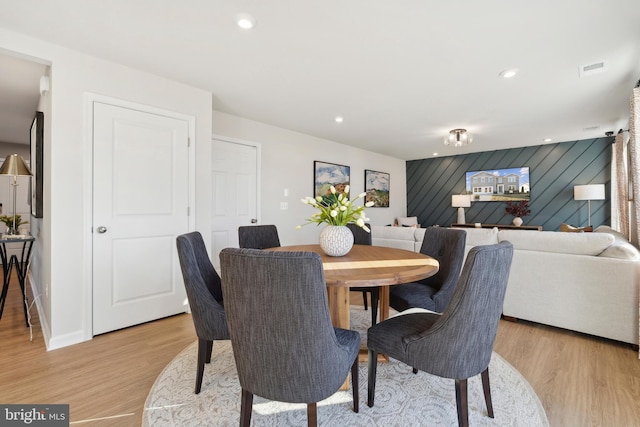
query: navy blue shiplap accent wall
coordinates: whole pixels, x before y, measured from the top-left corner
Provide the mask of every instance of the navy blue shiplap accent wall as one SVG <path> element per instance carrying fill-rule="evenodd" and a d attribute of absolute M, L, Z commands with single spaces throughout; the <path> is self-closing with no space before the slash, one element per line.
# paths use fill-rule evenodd
<path fill-rule="evenodd" d="M 591 201 L 591 222 L 593 226 L 610 225 L 610 200 L 611 148 L 614 138 L 601 138 L 485 152 L 454 156 L 407 161 L 407 216 L 417 216 L 422 228 L 434 225 L 449 226 L 457 220 L 457 208 L 451 207 L 451 195 L 464 193 L 465 187 L 465 172 L 521 167 L 530 167 L 530 204 L 531 214 L 524 218 L 524 225 L 542 225 L 544 230 L 558 231 L 562 223 L 586 227 L 588 220 L 587 201 L 577 201 L 573 199 L 573 186 L 581 184 L 605 184 L 605 201 Z M 472 202 L 471 208 L 465 208 L 466 223 L 511 224 L 513 217 L 505 213 L 505 202 Z"/>

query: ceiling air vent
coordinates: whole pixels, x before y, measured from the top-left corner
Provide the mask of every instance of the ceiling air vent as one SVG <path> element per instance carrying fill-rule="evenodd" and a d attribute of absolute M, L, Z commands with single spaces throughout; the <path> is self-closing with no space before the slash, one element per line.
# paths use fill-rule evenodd
<path fill-rule="evenodd" d="M 605 61 L 601 61 L 592 64 L 580 66 L 579 69 L 579 73 L 580 77 L 583 77 L 601 73 L 606 70 L 606 65 Z"/>

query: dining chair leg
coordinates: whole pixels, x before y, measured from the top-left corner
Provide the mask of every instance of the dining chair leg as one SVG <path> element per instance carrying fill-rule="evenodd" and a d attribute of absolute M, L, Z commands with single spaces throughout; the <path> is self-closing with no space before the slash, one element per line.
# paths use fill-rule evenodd
<path fill-rule="evenodd" d="M 315 403 L 311 403 L 307 404 L 307 409 L 308 427 L 317 427 L 317 403 L 313 402 Z"/>
<path fill-rule="evenodd" d="M 211 362 L 211 358 L 213 345 L 213 341 L 211 340 L 212 341 L 207 341 L 207 356 L 205 361 L 206 363 L 210 363 Z"/>
<path fill-rule="evenodd" d="M 468 427 L 468 407 L 467 384 L 467 379 L 455 379 L 456 402 L 458 418 L 458 423 L 459 427 Z"/>
<path fill-rule="evenodd" d="M 369 407 L 373 407 L 374 405 L 375 386 L 376 380 L 377 363 L 377 359 L 378 355 L 376 351 L 369 349 L 368 354 L 368 398 L 367 403 Z"/>
<path fill-rule="evenodd" d="M 358 361 L 358 357 L 357 355 L 351 369 L 352 390 L 353 396 L 353 409 L 355 413 L 359 413 L 359 382 Z"/>
<path fill-rule="evenodd" d="M 482 370 L 481 376 L 483 388 L 484 395 L 488 413 L 489 418 L 494 418 L 494 414 L 492 404 L 489 376 L 489 371 L 488 366 L 483 372 Z"/>
<path fill-rule="evenodd" d="M 204 369 L 205 361 L 207 357 L 207 352 L 208 344 L 207 340 L 202 339 L 198 339 L 198 345 L 197 368 L 196 381 L 195 390 L 195 394 L 199 394 L 201 390 L 201 385 L 202 385 Z"/>
<path fill-rule="evenodd" d="M 250 427 L 251 421 L 252 410 L 253 394 L 245 389 L 242 389 L 241 396 L 241 403 L 240 424 L 239 422 L 240 427 Z"/>
<path fill-rule="evenodd" d="M 371 312 L 372 320 L 371 324 L 372 326 L 376 325 L 377 321 L 377 320 L 379 297 L 380 288 L 375 286 L 372 290 L 371 299 L 371 305 L 372 309 Z"/>
<path fill-rule="evenodd" d="M 363 291 L 362 293 L 363 297 L 364 311 L 368 310 L 368 303 L 367 292 Z"/>

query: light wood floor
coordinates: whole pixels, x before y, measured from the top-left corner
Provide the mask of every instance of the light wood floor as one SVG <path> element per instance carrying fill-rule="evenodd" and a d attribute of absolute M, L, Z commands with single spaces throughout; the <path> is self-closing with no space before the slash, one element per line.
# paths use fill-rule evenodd
<path fill-rule="evenodd" d="M 196 338 L 190 315 L 180 315 L 96 337 L 91 341 L 48 352 L 45 348 L 35 308 L 31 310 L 34 317 L 33 342 L 29 341 L 29 329 L 25 327 L 17 283 L 12 282 L 5 311 L 0 322 L 0 403 L 69 403 L 72 426 L 125 427 L 140 425 L 144 401 L 156 377 L 171 359 Z M 552 426 L 617 426 L 640 426 L 640 362 L 637 354 L 628 345 L 525 322 L 514 323 L 501 320 L 495 350 L 524 375 L 539 396 Z M 353 301 L 360 301 L 360 294 L 353 294 Z"/>

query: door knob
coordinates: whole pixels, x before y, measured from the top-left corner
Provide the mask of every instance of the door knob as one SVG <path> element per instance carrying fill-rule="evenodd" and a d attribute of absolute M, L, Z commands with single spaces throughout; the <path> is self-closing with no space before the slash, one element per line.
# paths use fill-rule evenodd
<path fill-rule="evenodd" d="M 254 224 L 258 222 L 257 219 L 253 218 L 252 220 L 251 218 L 251 223 Z"/>
<path fill-rule="evenodd" d="M 101 234 L 105 233 L 107 230 L 107 228 L 103 226 L 101 226 L 97 228 L 97 232 Z"/>

